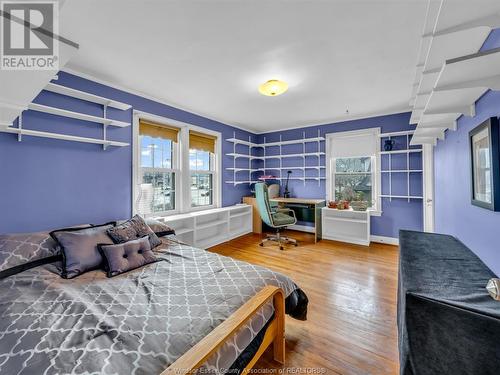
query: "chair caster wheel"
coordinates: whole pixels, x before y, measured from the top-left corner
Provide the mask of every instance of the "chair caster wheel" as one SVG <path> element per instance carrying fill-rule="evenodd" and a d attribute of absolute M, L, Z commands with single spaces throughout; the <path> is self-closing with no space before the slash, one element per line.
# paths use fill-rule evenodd
<path fill-rule="evenodd" d="M 284 250 L 284 247 L 282 246 L 280 246 L 280 250 Z"/>
<path fill-rule="evenodd" d="M 297 243 L 294 244 L 296 248 L 298 245 L 298 243 Z"/>
<path fill-rule="evenodd" d="M 259 246 L 263 247 L 264 246 L 263 243 L 260 243 Z"/>

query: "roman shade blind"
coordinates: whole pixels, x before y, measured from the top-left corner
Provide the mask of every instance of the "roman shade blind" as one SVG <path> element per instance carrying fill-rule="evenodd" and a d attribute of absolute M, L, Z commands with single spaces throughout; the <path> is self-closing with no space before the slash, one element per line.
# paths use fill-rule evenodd
<path fill-rule="evenodd" d="M 155 138 L 159 138 L 171 140 L 173 142 L 178 142 L 178 134 L 180 129 L 175 127 L 161 124 L 141 119 L 139 123 L 139 131 L 140 135 L 149 136 Z"/>
<path fill-rule="evenodd" d="M 361 157 L 366 156 L 374 156 L 377 152 L 378 138 L 376 132 L 362 132 L 364 133 L 343 134 L 338 136 L 334 136 L 331 138 L 330 151 L 331 149 L 330 157 L 335 158 Z"/>
<path fill-rule="evenodd" d="M 217 138 L 214 136 L 205 134 L 190 130 L 189 135 L 189 148 L 203 151 L 207 151 L 215 154 L 215 143 Z"/>

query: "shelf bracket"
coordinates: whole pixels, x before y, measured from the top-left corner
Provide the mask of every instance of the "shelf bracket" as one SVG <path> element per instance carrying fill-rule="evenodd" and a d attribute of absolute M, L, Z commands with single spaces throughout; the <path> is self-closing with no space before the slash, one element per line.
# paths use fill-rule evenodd
<path fill-rule="evenodd" d="M 23 116 L 23 112 L 20 113 L 18 120 L 18 129 L 21 131 L 18 134 L 18 142 L 21 142 L 22 140 L 22 134 Z"/>
<path fill-rule="evenodd" d="M 103 150 L 107 150 L 108 145 L 107 142 L 107 129 L 108 125 L 107 124 L 103 124 L 103 142 L 104 140 L 103 146 Z M 107 108 L 109 103 L 107 103 L 103 105 L 103 117 L 106 118 L 107 118 Z"/>

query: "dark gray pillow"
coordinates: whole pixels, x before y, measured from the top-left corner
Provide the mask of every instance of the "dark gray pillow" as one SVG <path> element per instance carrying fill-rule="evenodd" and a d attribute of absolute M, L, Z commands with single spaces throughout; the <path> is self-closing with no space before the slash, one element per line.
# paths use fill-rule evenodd
<path fill-rule="evenodd" d="M 136 214 L 134 217 L 112 228 L 108 229 L 108 234 L 112 239 L 115 244 L 119 244 L 147 236 L 149 237 L 151 248 L 155 248 L 157 246 L 161 244 L 161 242 L 157 236 L 152 230 L 146 223 L 143 218 Z"/>
<path fill-rule="evenodd" d="M 151 229 L 158 237 L 161 237 L 166 235 L 175 234 L 175 230 L 164 223 L 158 220 L 150 218 L 146 218 L 145 221 L 146 223 Z"/>
<path fill-rule="evenodd" d="M 54 231 L 49 234 L 58 242 L 61 247 L 61 252 L 63 256 L 61 277 L 69 279 L 73 278 L 87 271 L 99 268 L 103 261 L 102 257 L 97 246 L 99 244 L 113 244 L 113 242 L 107 233 L 107 230 L 113 227 L 113 224 L 103 224 L 103 225 L 80 229 L 70 229 Z"/>
<path fill-rule="evenodd" d="M 101 253 L 104 260 L 104 266 L 108 277 L 112 277 L 123 273 L 157 261 L 157 259 L 152 251 L 149 238 L 147 236 L 142 238 L 119 244 L 109 245 L 103 244 L 99 244 L 98 248 Z"/>
<path fill-rule="evenodd" d="M 0 235 L 0 278 L 8 276 L 42 264 L 57 261 L 60 257 L 60 248 L 57 242 L 50 236 L 49 232 L 44 232 L 10 234 Z M 90 223 L 78 226 L 79 228 L 86 227 L 90 227 Z"/>

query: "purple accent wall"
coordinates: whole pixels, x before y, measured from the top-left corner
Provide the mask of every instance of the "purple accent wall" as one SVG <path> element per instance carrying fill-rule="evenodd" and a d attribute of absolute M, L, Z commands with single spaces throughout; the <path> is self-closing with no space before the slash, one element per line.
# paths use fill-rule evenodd
<path fill-rule="evenodd" d="M 0 216 L 0 233 L 35 231 L 84 223 L 98 223 L 131 216 L 132 203 L 131 175 L 132 171 L 132 147 L 113 148 L 103 151 L 102 146 L 25 136 L 19 144 L 15 135 L 0 133 L 0 173 L 2 180 L 0 187 L 0 211 L 5 214 Z M 283 140 L 301 138 L 304 131 L 307 137 L 323 136 L 327 133 L 375 127 L 381 127 L 383 132 L 409 130 L 409 114 L 405 113 L 303 128 L 257 135 L 126 92 L 66 73 L 62 71 L 56 83 L 130 104 L 132 109 L 125 111 L 109 108 L 108 117 L 119 120 L 132 121 L 132 110 L 138 110 L 196 125 L 221 132 L 223 139 L 222 202 L 224 206 L 232 205 L 241 201 L 241 197 L 250 194 L 249 186 L 243 184 L 235 186 L 224 182 L 233 179 L 233 173 L 225 169 L 234 165 L 233 158 L 224 155 L 233 152 L 233 144 L 224 140 L 235 136 L 240 139 L 250 139 L 254 142 L 262 142 L 265 136 L 267 142 L 278 140 L 281 133 Z M 422 201 L 383 200 L 383 216 L 372 218 L 372 234 L 397 238 L 399 228 L 422 230 Z M 31 111 L 26 111 L 23 122 L 24 128 L 97 138 L 102 137 L 102 125 Z M 34 101 L 38 103 L 89 114 L 102 115 L 102 106 L 44 91 Z M 289 184 L 292 196 L 325 198 L 325 180 L 319 181 L 294 181 Z M 108 138 L 119 141 L 132 143 L 132 127 L 122 128 L 110 128 Z M 282 152 L 291 153 L 303 152 L 297 145 L 290 145 Z M 248 160 L 236 159 L 236 167 L 248 167 Z M 317 144 L 307 144 L 306 152 L 317 152 Z M 318 161 L 314 156 L 306 160 L 307 165 L 317 165 Z M 246 146 L 237 145 L 236 152 L 248 153 Z M 283 166 L 297 164 L 293 159 L 285 159 Z M 239 172 L 238 180 L 246 179 L 243 172 Z M 315 175 L 317 170 L 307 170 L 308 175 Z M 325 146 L 323 141 L 319 149 L 323 152 Z M 253 166 L 259 165 L 260 161 L 252 161 Z M 320 165 L 326 165 L 323 156 Z"/>
<path fill-rule="evenodd" d="M 102 151 L 103 146 L 25 136 L 19 144 L 16 135 L 0 133 L 0 228 L 0 233 L 36 231 L 82 223 L 97 223 L 131 216 L 132 202 L 131 174 L 132 170 L 132 147 L 114 148 Z M 60 71 L 57 83 L 66 86 L 131 104 L 134 109 L 178 120 L 221 132 L 223 139 L 232 137 L 234 131 L 239 139 L 257 138 L 248 132 L 141 97 Z M 37 112 L 27 111 L 22 119 L 24 128 L 91 137 L 102 137 L 102 125 Z M 34 102 L 90 114 L 102 115 L 102 106 L 44 91 L 36 98 Z M 223 184 L 222 202 L 224 206 L 239 203 L 242 196 L 250 194 L 247 186 Z M 132 127 L 122 128 L 108 127 L 109 139 L 132 143 Z M 132 120 L 132 110 L 122 111 L 109 108 L 108 117 L 128 122 Z M 222 150 L 224 155 L 232 150 L 231 143 L 223 141 Z M 223 169 L 232 165 L 232 158 L 223 157 Z"/>
<path fill-rule="evenodd" d="M 380 127 L 382 133 L 411 130 L 415 128 L 409 124 L 410 113 L 396 114 L 308 127 L 294 129 L 285 131 L 262 134 L 259 137 L 259 142 L 270 142 L 279 141 L 281 134 L 282 140 L 302 139 L 304 131 L 306 137 L 318 137 L 318 129 L 321 137 L 329 133 L 363 129 L 374 127 Z M 371 235 L 398 237 L 399 229 L 423 230 L 423 209 L 422 200 L 393 199 L 382 198 L 382 205 L 383 214 L 379 217 L 373 216 L 371 220 Z M 290 181 L 289 186 L 292 196 L 311 198 L 322 198 L 326 197 L 325 179 L 319 185 L 317 181 L 310 181 Z M 396 194 L 399 188 L 403 196 L 407 194 L 406 173 L 403 179 L 393 175 L 393 194 Z M 422 195 L 421 175 L 411 176 L 410 191 L 415 195 Z M 421 168 L 421 158 L 417 159 L 412 155 L 410 161 L 411 168 L 416 169 Z M 287 150 L 283 149 L 282 153 L 296 153 L 302 151 L 291 147 L 302 147 L 294 144 Z M 387 176 L 382 176 L 382 191 L 387 193 L 388 183 Z M 317 152 L 317 144 L 307 144 L 306 152 Z M 315 165 L 317 161 L 316 157 L 312 156 L 306 160 L 306 165 Z M 325 151 L 325 142 L 321 142 L 321 151 Z M 297 165 L 297 161 L 288 159 L 291 165 Z M 406 154 L 404 160 L 398 161 L 406 166 Z M 382 168 L 386 162 L 386 158 L 382 157 Z M 402 139 L 396 140 L 401 147 Z M 320 164 L 325 165 L 324 156 Z M 314 176 L 317 171 L 310 171 Z M 405 144 L 400 148 L 406 148 Z M 403 165 L 400 169 L 406 169 Z M 293 172 L 299 174 L 298 170 Z M 392 169 L 397 169 L 394 165 Z"/>
<path fill-rule="evenodd" d="M 435 179 L 435 228 L 436 232 L 451 234 L 455 236 L 463 242 L 482 259 L 493 272 L 500 276 L 500 253 L 498 247 L 498 237 L 497 232 L 500 225 L 500 212 L 494 212 L 471 205 L 470 200 L 471 193 L 470 176 L 470 160 L 468 132 L 490 117 L 498 117 L 500 113 L 500 91 L 489 91 L 476 102 L 476 116 L 472 118 L 463 116 L 459 119 L 457 131 L 448 131 L 444 141 L 439 141 L 434 151 L 435 163 L 434 175 Z M 500 47 L 500 29 L 495 29 L 490 35 L 482 47 L 483 51 Z"/>

